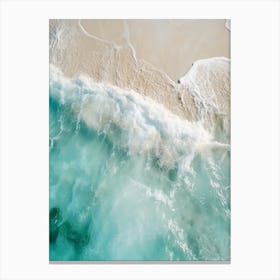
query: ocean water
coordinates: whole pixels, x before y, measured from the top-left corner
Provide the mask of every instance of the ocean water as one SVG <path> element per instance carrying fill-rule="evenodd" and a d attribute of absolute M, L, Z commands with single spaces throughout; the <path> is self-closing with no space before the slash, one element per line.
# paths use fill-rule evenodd
<path fill-rule="evenodd" d="M 181 119 L 154 101 L 135 92 L 94 82 L 85 76 L 73 79 L 66 78 L 56 67 L 50 66 L 49 122 L 49 180 L 50 260 L 125 261 L 217 261 L 230 259 L 230 150 L 229 141 L 218 142 L 217 138 L 199 122 L 190 122 Z M 224 136 L 218 139 L 228 139 Z"/>

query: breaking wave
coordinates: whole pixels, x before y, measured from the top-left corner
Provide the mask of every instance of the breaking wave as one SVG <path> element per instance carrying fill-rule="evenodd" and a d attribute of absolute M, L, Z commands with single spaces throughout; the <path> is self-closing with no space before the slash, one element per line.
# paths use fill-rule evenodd
<path fill-rule="evenodd" d="M 162 105 L 132 90 L 126 90 L 106 84 L 96 83 L 86 76 L 71 79 L 64 76 L 60 70 L 51 65 L 50 73 L 50 260 L 186 260 L 229 260 L 230 254 L 230 181 L 230 150 L 229 141 L 220 141 L 228 138 L 228 131 L 218 131 L 224 137 L 216 137 L 209 123 L 209 130 L 205 124 L 205 118 L 213 111 L 216 115 L 217 103 L 209 92 L 207 99 L 197 94 L 202 91 L 199 80 L 197 84 L 186 82 L 191 77 L 194 82 L 195 68 L 186 76 L 181 79 L 182 86 L 187 86 L 201 112 L 202 117 L 192 122 L 182 119 L 168 110 Z"/>

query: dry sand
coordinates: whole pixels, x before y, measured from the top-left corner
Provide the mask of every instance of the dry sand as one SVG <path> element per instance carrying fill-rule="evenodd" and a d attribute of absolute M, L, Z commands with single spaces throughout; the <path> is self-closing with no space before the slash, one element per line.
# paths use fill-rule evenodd
<path fill-rule="evenodd" d="M 68 76 L 72 77 L 81 74 L 87 74 L 95 81 L 114 85 L 126 89 L 132 89 L 139 93 L 150 97 L 165 106 L 180 117 L 195 121 L 197 113 L 194 98 L 185 91 L 183 101 L 177 82 L 189 69 L 194 61 L 205 58 L 221 56 L 230 57 L 230 32 L 225 26 L 225 20 L 138 20 L 87 20 L 50 20 L 50 62 L 58 67 Z M 225 114 L 229 114 L 229 103 Z"/>

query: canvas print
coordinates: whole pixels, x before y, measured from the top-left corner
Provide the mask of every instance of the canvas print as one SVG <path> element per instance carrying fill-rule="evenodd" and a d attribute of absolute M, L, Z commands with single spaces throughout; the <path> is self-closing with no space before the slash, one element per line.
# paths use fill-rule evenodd
<path fill-rule="evenodd" d="M 230 44 L 230 19 L 52 19 L 49 22 L 49 261 L 64 261 L 173 262 L 230 261 Z"/>

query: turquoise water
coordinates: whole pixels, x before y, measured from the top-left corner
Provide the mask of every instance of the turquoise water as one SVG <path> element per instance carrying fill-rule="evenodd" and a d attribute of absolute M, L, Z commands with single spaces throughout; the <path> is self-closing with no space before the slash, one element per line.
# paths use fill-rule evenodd
<path fill-rule="evenodd" d="M 167 112 L 165 108 L 133 92 L 94 83 L 85 78 L 68 80 L 58 71 L 51 68 L 49 107 L 49 155 L 50 163 L 49 167 L 50 193 L 49 199 L 50 215 L 50 260 L 132 260 L 141 261 L 178 260 L 183 261 L 230 260 L 230 153 L 228 144 L 219 143 L 198 123 L 188 123 Z"/>

